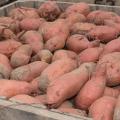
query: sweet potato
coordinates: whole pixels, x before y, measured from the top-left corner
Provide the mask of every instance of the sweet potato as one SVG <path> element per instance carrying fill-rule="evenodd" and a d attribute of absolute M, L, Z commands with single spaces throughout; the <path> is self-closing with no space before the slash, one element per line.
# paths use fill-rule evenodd
<path fill-rule="evenodd" d="M 4 40 L 9 39 L 16 39 L 16 36 L 13 31 L 9 29 L 9 27 L 4 26 L 0 25 L 0 40 L 2 40 L 6 39 Z"/>
<path fill-rule="evenodd" d="M 102 65 L 98 72 L 94 74 L 91 78 L 82 88 L 79 92 L 75 99 L 75 101 L 76 107 L 81 109 L 86 110 L 91 106 L 91 104 L 99 98 L 102 97 L 102 96 L 104 92 L 104 90 L 106 86 L 106 81 L 105 72 L 106 72 L 104 68 L 106 66 Z"/>
<path fill-rule="evenodd" d="M 19 47 L 12 55 L 10 60 L 12 67 L 15 67 L 13 68 L 17 67 L 28 64 L 28 63 L 30 60 L 32 52 L 32 49 L 30 45 L 23 45 Z"/>
<path fill-rule="evenodd" d="M 74 107 L 72 103 L 70 101 L 66 101 L 64 102 L 60 105 L 58 109 L 65 108 L 73 108 Z"/>
<path fill-rule="evenodd" d="M 38 8 L 38 12 L 40 16 L 40 17 L 44 18 L 49 21 L 53 21 L 58 18 L 59 14 L 60 16 L 61 11 L 59 7 L 56 3 L 55 1 L 48 1 L 46 2 L 39 6 L 41 7 Z"/>
<path fill-rule="evenodd" d="M 100 56 L 101 58 L 104 54 L 105 55 L 109 53 L 116 52 L 120 52 L 120 38 L 116 38 L 118 39 L 115 39 L 106 44 L 101 55 Z"/>
<path fill-rule="evenodd" d="M 20 22 L 20 26 L 21 30 L 28 30 L 26 31 L 31 30 L 38 30 L 41 24 L 42 24 L 46 21 L 42 18 L 26 18 L 21 21 Z"/>
<path fill-rule="evenodd" d="M 34 97 L 42 103 L 42 104 L 46 104 L 46 95 L 44 94 L 45 95 L 41 95 Z"/>
<path fill-rule="evenodd" d="M 8 17 L 9 16 L 14 19 L 17 20 L 21 20 L 27 17 L 28 18 L 39 18 L 39 14 L 38 14 L 36 9 L 34 8 L 22 7 L 18 7 L 13 9 L 8 13 Z"/>
<path fill-rule="evenodd" d="M 39 29 L 39 30 L 42 34 L 45 41 L 49 41 L 48 40 L 53 38 L 57 36 L 65 41 L 67 38 L 69 34 L 69 29 L 68 25 L 67 25 L 65 20 L 63 19 L 58 19 L 53 22 L 46 22 L 41 25 Z"/>
<path fill-rule="evenodd" d="M 4 96 L 8 98 L 10 98 L 16 95 L 23 94 L 30 94 L 32 92 L 32 88 L 30 84 L 24 81 L 9 80 L 5 79 L 1 79 L 0 82 L 0 96 Z"/>
<path fill-rule="evenodd" d="M 96 42 L 89 42 L 87 38 L 83 35 L 77 34 L 75 34 L 71 36 L 67 39 L 66 46 L 68 49 L 73 51 L 77 53 L 79 53 L 87 48 L 91 46 L 91 47 L 94 46 L 92 47 L 97 46 L 97 44 L 92 44 Z M 99 46 L 99 44 L 101 42 L 98 41 L 97 40 Z"/>
<path fill-rule="evenodd" d="M 112 12 L 105 11 L 99 10 L 95 10 L 97 11 L 94 11 L 88 14 L 87 18 L 89 22 L 90 22 L 100 25 L 104 24 L 104 20 L 110 20 L 117 21 L 118 17 L 119 17 L 116 13 Z"/>
<path fill-rule="evenodd" d="M 106 43 L 116 38 L 117 38 L 117 37 L 119 33 L 119 31 L 115 28 L 108 26 L 98 26 L 88 32 L 87 36 L 89 37 L 87 38 L 94 40 L 94 39 L 98 39 L 102 42 L 105 42 Z"/>
<path fill-rule="evenodd" d="M 32 57 L 31 61 L 42 61 L 47 63 L 51 63 L 53 54 L 48 50 L 46 49 L 42 49 L 44 50 L 40 50 L 36 55 Z"/>
<path fill-rule="evenodd" d="M 116 100 L 116 99 L 112 97 L 107 96 L 103 96 L 105 97 L 102 97 L 94 102 L 90 107 L 89 112 L 90 117 L 91 117 L 95 120 L 113 120 L 113 116 Z"/>
<path fill-rule="evenodd" d="M 19 21 L 15 20 L 10 17 L 0 17 L 0 26 L 3 26 L 10 29 L 11 30 L 15 33 L 16 33 L 20 32 L 19 23 Z"/>
<path fill-rule="evenodd" d="M 79 2 L 81 3 L 76 3 L 68 7 L 65 11 L 65 12 L 69 14 L 72 13 L 77 13 L 75 12 L 82 14 L 86 16 L 89 14 L 90 10 L 90 8 L 88 4 L 83 2 Z"/>
<path fill-rule="evenodd" d="M 88 62 L 97 62 L 99 59 L 99 57 L 103 50 L 103 48 L 99 47 L 95 47 L 93 48 L 89 48 L 81 52 L 78 56 L 78 60 L 79 66 L 81 63 Z"/>
<path fill-rule="evenodd" d="M 66 40 L 65 38 L 64 40 L 64 36 L 59 37 L 61 36 L 56 36 L 48 40 L 45 44 L 45 49 L 47 49 L 52 52 L 56 51 L 56 50 L 64 48 Z"/>
<path fill-rule="evenodd" d="M 83 64 L 79 67 L 80 68 L 74 70 L 74 71 L 67 73 L 51 82 L 52 83 L 48 86 L 47 91 L 47 103 L 48 107 L 52 108 L 56 108 L 60 106 L 64 101 L 76 95 L 83 86 L 89 79 L 89 76 L 90 78 L 92 72 L 94 71 L 95 67 L 95 63 L 85 63 Z M 69 84 L 69 85 L 66 84 L 70 83 Z"/>
<path fill-rule="evenodd" d="M 11 56 L 12 53 L 16 51 L 16 49 L 22 45 L 20 42 L 16 41 L 13 39 L 9 39 L 5 41 L 0 41 L 0 52 L 1 54 L 5 54 L 7 56 Z"/>
<path fill-rule="evenodd" d="M 9 79 L 10 75 L 10 74 L 12 70 L 9 60 L 5 55 L 1 54 L 0 55 L 0 78 L 3 79 Z"/>
<path fill-rule="evenodd" d="M 22 34 L 21 32 L 22 35 L 19 35 L 19 40 L 20 38 L 21 42 L 28 44 L 30 44 L 30 46 L 31 46 L 34 53 L 38 53 L 38 51 L 42 50 L 44 46 L 43 39 L 42 35 L 38 32 L 36 31 L 30 30 L 32 31 L 28 31 Z"/>
<path fill-rule="evenodd" d="M 55 51 L 53 56 L 52 59 L 53 62 L 57 60 L 65 58 L 69 58 L 75 60 L 77 59 L 77 54 L 75 52 L 68 50 L 60 49 L 62 50 L 57 50 Z"/>
<path fill-rule="evenodd" d="M 119 90 L 113 88 L 107 87 L 106 87 L 104 92 L 104 96 L 109 96 L 117 98 L 119 96 L 120 92 Z"/>
<path fill-rule="evenodd" d="M 77 115 L 87 117 L 87 115 L 85 111 L 79 109 L 71 108 L 59 108 L 58 110 L 64 113 L 70 114 L 73 115 Z"/>
<path fill-rule="evenodd" d="M 48 65 L 47 63 L 40 61 L 35 61 L 37 62 L 33 62 L 29 64 L 19 67 L 13 70 L 11 74 L 11 79 L 13 79 L 21 81 L 26 81 L 30 82 L 31 81 L 36 77 L 40 75 L 41 73 Z"/>
<path fill-rule="evenodd" d="M 42 71 L 41 76 L 38 77 L 39 81 L 39 85 L 40 91 L 41 89 L 44 93 L 45 92 L 48 85 L 53 81 L 62 75 L 71 71 L 75 69 L 76 67 L 77 69 L 77 62 L 74 60 L 67 58 L 59 60 L 58 60 L 49 65 L 44 71 L 43 69 L 43 73 Z"/>
<path fill-rule="evenodd" d="M 74 24 L 78 22 L 85 22 L 86 21 L 86 17 L 82 14 L 78 13 L 69 13 L 71 14 L 67 13 L 63 13 L 60 17 L 60 18 L 64 18 L 66 21 L 66 22 L 69 26 L 70 27 Z"/>
<path fill-rule="evenodd" d="M 24 94 L 19 94 L 21 95 L 17 95 L 15 96 L 10 98 L 9 100 L 21 103 L 30 104 L 41 104 L 41 101 L 37 99 L 34 97 Z"/>
<path fill-rule="evenodd" d="M 81 23 L 80 22 L 73 24 L 73 25 L 70 29 L 71 34 L 81 34 L 85 35 L 91 30 L 96 27 L 96 25 L 92 23 Z"/>
<path fill-rule="evenodd" d="M 120 84 L 120 69 L 119 71 L 120 67 L 120 61 L 119 63 L 120 59 L 120 52 L 112 52 L 114 53 L 110 53 L 105 55 L 99 60 L 98 65 L 104 64 L 105 66 L 106 64 L 106 73 L 107 85 L 110 86 L 115 86 Z M 99 69 L 99 65 L 97 68 Z"/>
<path fill-rule="evenodd" d="M 114 111 L 113 120 L 119 120 L 120 118 L 120 94 L 116 102 L 115 109 Z"/>

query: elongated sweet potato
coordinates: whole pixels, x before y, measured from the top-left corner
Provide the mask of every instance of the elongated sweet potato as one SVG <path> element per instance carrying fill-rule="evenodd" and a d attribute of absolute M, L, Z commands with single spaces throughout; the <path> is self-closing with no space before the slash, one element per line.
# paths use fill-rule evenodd
<path fill-rule="evenodd" d="M 116 28 L 108 26 L 98 26 L 93 29 L 89 31 L 87 35 L 89 39 L 94 39 L 92 40 L 97 39 L 98 39 L 102 42 L 105 42 L 106 43 L 114 39 L 116 39 L 119 34 L 119 32 Z"/>
<path fill-rule="evenodd" d="M 40 61 L 35 61 L 37 62 L 33 62 L 29 64 L 19 67 L 13 70 L 11 74 L 11 79 L 19 80 L 22 81 L 26 81 L 30 82 L 31 81 L 36 77 L 40 75 L 41 73 L 48 65 L 47 63 Z"/>
<path fill-rule="evenodd" d="M 21 103 L 30 104 L 41 104 L 41 101 L 37 99 L 34 97 L 24 94 L 19 94 L 21 95 L 17 95 L 15 96 L 10 98 L 9 100 Z"/>
<path fill-rule="evenodd" d="M 96 25 L 92 23 L 81 23 L 80 22 L 73 24 L 73 25 L 70 29 L 71 34 L 81 34 L 85 35 L 86 34 L 91 30 L 96 27 Z"/>
<path fill-rule="evenodd" d="M 41 102 L 42 104 L 46 104 L 46 94 L 42 95 L 39 95 L 35 97 L 35 98 Z"/>
<path fill-rule="evenodd" d="M 57 17 L 58 19 L 59 14 L 60 16 L 61 11 L 59 7 L 56 3 L 55 1 L 48 1 L 44 3 L 38 8 L 38 12 L 40 16 L 40 17 L 44 18 L 49 21 L 54 21 Z"/>
<path fill-rule="evenodd" d="M 81 3 L 76 3 L 68 7 L 65 11 L 65 12 L 70 14 L 71 13 L 77 13 L 75 12 L 80 13 L 86 16 L 87 15 L 89 14 L 90 10 L 90 8 L 88 4 L 83 2 L 79 2 Z"/>
<path fill-rule="evenodd" d="M 98 72 L 94 74 L 91 78 L 82 88 L 79 92 L 76 98 L 75 97 L 75 101 L 76 107 L 81 109 L 86 110 L 91 106 L 91 104 L 99 98 L 102 97 L 102 96 L 104 92 L 104 90 L 106 86 L 105 70 L 106 69 L 102 69 L 106 66 L 102 65 L 101 67 L 102 68 L 98 70 L 100 71 L 96 71 Z"/>
<path fill-rule="evenodd" d="M 101 55 L 100 56 L 101 58 L 104 54 L 105 55 L 109 53 L 116 52 L 120 52 L 120 38 L 116 39 L 115 39 L 106 44 Z"/>
<path fill-rule="evenodd" d="M 46 21 L 42 18 L 26 18 L 21 21 L 20 22 L 20 26 L 21 30 L 38 30 L 41 24 L 42 24 Z"/>
<path fill-rule="evenodd" d="M 41 50 L 42 50 L 44 46 L 43 39 L 42 35 L 38 32 L 36 31 L 30 30 L 32 31 L 28 31 L 22 34 L 22 32 L 20 36 L 19 34 L 19 39 L 20 39 L 22 43 L 30 44 L 30 46 L 31 46 L 34 53 L 36 53 Z"/>
<path fill-rule="evenodd" d="M 117 21 L 118 17 L 119 17 L 116 13 L 112 12 L 105 11 L 99 10 L 95 10 L 97 11 L 94 11 L 89 14 L 88 14 L 87 18 L 89 22 L 93 22 L 93 23 L 101 25 L 102 24 L 104 24 L 104 20 L 110 20 Z"/>
<path fill-rule="evenodd" d="M 115 109 L 114 111 L 113 120 L 119 120 L 120 118 L 120 94 L 116 102 Z"/>
<path fill-rule="evenodd" d="M 48 50 L 44 49 L 42 50 L 40 50 L 36 55 L 32 57 L 31 61 L 42 61 L 47 63 L 51 63 L 53 54 Z"/>
<path fill-rule="evenodd" d="M 75 52 L 68 50 L 60 49 L 62 50 L 59 50 L 55 51 L 53 57 L 52 56 L 52 61 L 54 61 L 65 58 L 69 58 L 75 60 L 77 59 L 77 54 Z"/>
<path fill-rule="evenodd" d="M 18 7 L 13 9 L 8 13 L 8 17 L 9 16 L 14 19 L 17 20 L 21 20 L 27 17 L 28 18 L 39 18 L 39 14 L 38 14 L 36 9 L 34 8 L 22 7 Z"/>
<path fill-rule="evenodd" d="M 52 83 L 48 86 L 47 91 L 47 103 L 48 107 L 53 108 L 55 108 L 59 106 L 66 100 L 76 95 L 83 86 L 89 79 L 89 78 L 91 75 L 91 74 L 94 70 L 96 65 L 94 64 L 96 63 L 85 63 L 83 64 L 79 67 L 80 68 L 74 70 L 74 71 L 67 73 L 64 75 L 51 82 Z M 68 85 L 66 84 L 69 83 Z"/>
<path fill-rule="evenodd" d="M 23 94 L 30 94 L 32 91 L 33 90 L 30 84 L 24 81 L 20 81 L 12 80 L 1 79 L 0 82 L 0 96 L 4 96 L 8 98 L 10 98 L 16 95 Z"/>
<path fill-rule="evenodd" d="M 9 39 L 5 41 L 0 41 L 0 52 L 1 54 L 5 54 L 7 56 L 11 56 L 12 53 L 16 51 L 16 49 L 22 45 L 20 42 L 16 41 L 13 39 Z"/>
<path fill-rule="evenodd" d="M 0 54 L 0 78 L 3 79 L 9 79 L 12 69 L 8 58 L 4 55 L 2 54 Z"/>
<path fill-rule="evenodd" d="M 120 67 L 120 52 L 112 52 L 114 53 L 110 53 L 105 55 L 99 60 L 98 65 L 104 64 L 105 66 L 106 64 L 106 73 L 107 85 L 110 86 L 115 86 L 120 84 L 120 69 L 119 71 Z M 99 69 L 99 65 L 97 68 Z"/>
<path fill-rule="evenodd" d="M 107 87 L 106 87 L 104 92 L 104 96 L 109 96 L 117 98 L 119 96 L 120 92 L 119 90 L 113 88 Z"/>
<path fill-rule="evenodd" d="M 90 117 L 91 117 L 95 120 L 113 120 L 113 115 L 116 102 L 116 99 L 112 97 L 107 96 L 103 96 L 105 97 L 102 97 L 97 100 L 90 106 L 89 113 Z"/>
<path fill-rule="evenodd" d="M 85 111 L 79 109 L 71 108 L 58 108 L 58 110 L 64 113 L 70 114 L 73 115 L 77 115 L 87 117 L 87 115 Z"/>
<path fill-rule="evenodd" d="M 12 67 L 17 67 L 28 64 L 28 63 L 30 60 L 32 52 L 32 49 L 30 45 L 23 45 L 19 47 L 12 55 L 10 60 Z"/>
<path fill-rule="evenodd" d="M 92 48 L 89 48 L 81 52 L 78 56 L 78 60 L 79 66 L 81 63 L 88 62 L 97 62 L 99 59 L 100 54 L 102 53 L 103 49 L 102 47 L 96 47 Z"/>
<path fill-rule="evenodd" d="M 66 45 L 68 49 L 73 51 L 77 53 L 79 53 L 84 50 L 88 48 L 89 47 L 94 47 L 100 44 L 100 41 L 90 42 L 88 41 L 90 40 L 86 39 L 88 38 L 83 35 L 77 34 L 73 34 L 75 35 L 70 36 L 67 41 L 66 44 Z M 93 44 L 96 42 L 98 42 L 98 44 Z"/>
<path fill-rule="evenodd" d="M 65 20 L 63 19 L 58 19 L 53 22 L 46 22 L 41 25 L 39 29 L 39 30 L 42 34 L 45 41 L 49 41 L 48 40 L 53 38 L 57 36 L 58 36 L 65 41 L 67 38 L 69 34 L 69 29 L 68 25 L 67 25 Z"/>

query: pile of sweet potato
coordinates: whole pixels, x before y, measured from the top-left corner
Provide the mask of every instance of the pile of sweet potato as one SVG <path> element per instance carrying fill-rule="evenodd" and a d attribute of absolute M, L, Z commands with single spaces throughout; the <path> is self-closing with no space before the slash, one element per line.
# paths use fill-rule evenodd
<path fill-rule="evenodd" d="M 0 96 L 5 96 L 7 100 L 8 100 L 30 104 L 41 104 L 46 105 L 49 109 L 53 108 L 65 113 L 74 114 L 82 116 L 91 117 L 95 120 L 120 120 L 120 36 L 120 16 L 113 12 L 99 10 L 93 11 L 91 10 L 89 5 L 85 3 L 78 3 L 68 6 L 64 11 L 56 2 L 52 1 L 47 1 L 38 8 L 33 8 L 21 7 L 15 8 L 8 12 L 8 16 L 0 17 Z"/>

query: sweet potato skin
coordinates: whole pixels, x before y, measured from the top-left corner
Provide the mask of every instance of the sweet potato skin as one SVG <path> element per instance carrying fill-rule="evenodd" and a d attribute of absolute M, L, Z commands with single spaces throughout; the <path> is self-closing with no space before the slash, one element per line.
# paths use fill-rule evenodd
<path fill-rule="evenodd" d="M 108 87 L 106 87 L 104 91 L 104 96 L 109 96 L 113 97 L 118 98 L 118 97 L 120 93 L 120 91 L 116 89 Z"/>
<path fill-rule="evenodd" d="M 91 117 L 95 120 L 99 120 L 103 119 L 108 120 L 113 120 L 113 115 L 116 102 L 116 99 L 112 97 L 107 96 L 103 96 L 105 97 L 102 97 L 97 100 L 90 106 L 89 113 L 90 117 Z M 109 110 L 106 110 L 107 107 Z"/>
<path fill-rule="evenodd" d="M 61 105 L 65 100 L 70 98 L 76 95 L 79 91 L 82 86 L 88 81 L 91 74 L 94 70 L 95 68 L 95 64 L 93 63 L 86 63 L 82 65 L 79 68 L 74 70 L 74 71 L 67 73 L 53 81 L 51 83 L 48 87 L 47 90 L 47 105 L 51 108 L 55 108 Z M 66 84 L 69 82 L 69 85 Z M 64 88 L 61 87 L 65 86 L 64 87 Z M 59 92 L 59 97 L 58 95 Z"/>
<path fill-rule="evenodd" d="M 68 50 L 60 49 L 62 50 L 58 50 L 54 52 L 54 54 L 52 58 L 52 62 L 56 61 L 57 60 L 65 58 L 69 58 L 75 60 L 77 59 L 77 54 L 75 52 Z"/>
<path fill-rule="evenodd" d="M 12 54 L 10 62 L 11 62 L 12 67 L 15 67 L 13 68 L 17 67 L 28 64 L 28 63 L 30 60 L 32 52 L 32 49 L 30 45 L 23 45 L 21 46 Z"/>
<path fill-rule="evenodd" d="M 44 18 L 48 21 L 54 21 L 57 17 L 58 19 L 59 14 L 60 16 L 61 11 L 59 7 L 56 3 L 55 1 L 48 1 L 44 3 L 38 8 L 38 12 L 40 16 L 40 17 Z"/>
<path fill-rule="evenodd" d="M 24 81 L 9 80 L 5 79 L 1 79 L 0 82 L 1 86 L 0 84 L 0 96 L 4 96 L 8 98 L 10 98 L 16 95 L 23 94 L 30 94 L 32 91 L 33 90 L 30 84 Z"/>
<path fill-rule="evenodd" d="M 31 81 L 36 77 L 38 77 L 41 73 L 48 65 L 47 63 L 40 61 L 35 61 L 37 62 L 33 62 L 29 64 L 22 66 L 19 67 L 15 69 L 11 72 L 11 79 L 13 79 L 17 80 L 30 82 Z"/>
<path fill-rule="evenodd" d="M 64 74 L 69 72 L 75 69 L 76 67 L 77 69 L 77 62 L 68 58 L 64 59 L 58 60 L 49 65 L 41 74 L 42 75 L 38 77 L 39 81 L 39 87 L 41 91 L 45 92 L 47 88 L 48 85 L 53 81 Z"/>

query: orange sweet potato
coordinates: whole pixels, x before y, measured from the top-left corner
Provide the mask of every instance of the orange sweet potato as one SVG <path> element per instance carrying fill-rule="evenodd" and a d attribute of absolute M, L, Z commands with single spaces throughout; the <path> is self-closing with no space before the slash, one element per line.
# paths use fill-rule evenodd
<path fill-rule="evenodd" d="M 109 96 L 117 98 L 119 96 L 120 92 L 119 90 L 113 88 L 107 87 L 106 87 L 104 92 L 104 96 Z"/>
<path fill-rule="evenodd" d="M 102 47 L 96 47 L 92 48 L 89 48 L 81 52 L 78 56 L 78 60 L 79 66 L 81 63 L 88 62 L 97 62 L 99 59 L 100 54 L 102 53 L 103 49 Z"/>
<path fill-rule="evenodd" d="M 94 39 L 92 40 L 97 39 L 98 39 L 102 42 L 105 42 L 106 43 L 116 38 L 117 38 L 117 37 L 119 33 L 119 32 L 116 28 L 108 26 L 99 26 L 95 27 L 95 28 L 90 30 L 87 35 L 89 38 L 90 39 Z"/>
<path fill-rule="evenodd" d="M 101 56 L 105 55 L 109 53 L 116 52 L 120 52 L 120 38 L 116 39 L 115 39 L 106 44 L 100 57 L 103 57 Z"/>
<path fill-rule="evenodd" d="M 36 55 L 32 57 L 31 61 L 40 61 L 40 60 L 47 63 L 51 63 L 53 54 L 48 50 L 46 49 L 42 49 L 44 50 L 40 50 Z"/>
<path fill-rule="evenodd" d="M 30 94 L 32 91 L 33 90 L 30 84 L 24 81 L 20 81 L 12 80 L 1 79 L 0 82 L 0 96 L 4 96 L 8 98 L 10 98 L 16 95 L 23 94 Z"/>
<path fill-rule="evenodd" d="M 41 89 L 44 93 L 46 90 L 46 89 L 50 82 L 54 81 L 56 79 L 62 75 L 69 72 L 73 70 L 77 67 L 77 62 L 74 60 L 67 58 L 59 60 L 58 60 L 49 65 L 41 74 L 42 75 L 38 77 L 39 81 L 39 85 L 40 91 Z"/>
<path fill-rule="evenodd" d="M 39 7 L 38 12 L 40 16 L 40 17 L 44 18 L 49 21 L 54 21 L 57 17 L 58 19 L 59 14 L 60 16 L 61 11 L 59 7 L 56 3 L 55 1 L 48 1 L 44 3 Z"/>
<path fill-rule="evenodd" d="M 76 107 L 81 109 L 86 110 L 91 106 L 91 104 L 103 95 L 106 84 L 105 69 L 102 69 L 106 66 L 102 65 L 98 72 L 94 74 L 91 78 L 82 88 L 79 92 L 75 99 L 75 101 Z"/>
<path fill-rule="evenodd" d="M 101 43 L 99 41 L 91 42 L 89 42 L 87 38 L 83 35 L 77 34 L 75 34 L 71 36 L 67 39 L 66 45 L 68 49 L 73 51 L 77 53 L 79 53 L 89 47 L 93 47 L 98 45 Z M 94 44 L 95 42 L 99 44 Z"/>
<path fill-rule="evenodd" d="M 39 30 L 42 34 L 45 41 L 49 41 L 48 40 L 53 38 L 57 36 L 61 38 L 61 41 L 63 38 L 64 42 L 67 38 L 69 34 L 69 29 L 68 25 L 67 25 L 65 20 L 63 19 L 58 19 L 53 22 L 46 22 L 41 25 L 39 29 Z"/>
<path fill-rule="evenodd" d="M 2 54 L 0 54 L 0 78 L 3 79 L 9 79 L 10 75 L 10 74 L 12 70 L 9 60 L 10 59 L 6 58 L 8 57 Z"/>
<path fill-rule="evenodd" d="M 118 17 L 119 17 L 116 13 L 112 12 L 105 11 L 99 10 L 95 10 L 97 11 L 94 11 L 88 14 L 87 18 L 89 22 L 93 22 L 93 23 L 101 25 L 102 24 L 104 24 L 104 20 L 110 20 L 117 21 Z"/>
<path fill-rule="evenodd" d="M 16 51 L 16 49 L 22 45 L 20 42 L 16 41 L 13 39 L 9 39 L 5 41 L 0 41 L 0 53 L 3 54 L 8 55 L 6 56 L 11 56 L 12 53 Z"/>
<path fill-rule="evenodd" d="M 65 58 L 69 58 L 75 60 L 77 59 L 77 54 L 75 52 L 68 50 L 60 49 L 62 50 L 57 50 L 55 51 L 53 56 L 52 59 L 53 62 L 57 60 Z"/>
<path fill-rule="evenodd" d="M 68 7 L 65 11 L 65 12 L 70 14 L 71 13 L 77 13 L 75 12 L 80 13 L 86 16 L 87 15 L 89 14 L 90 10 L 90 8 L 88 4 L 83 2 L 79 2 L 81 3 L 76 3 Z"/>
<path fill-rule="evenodd" d="M 20 7 L 18 7 L 13 9 L 8 13 L 8 17 L 9 16 L 14 19 L 17 20 L 21 20 L 27 17 L 28 18 L 39 18 L 39 14 L 38 14 L 36 9 L 34 8 Z"/>
<path fill-rule="evenodd" d="M 19 94 L 21 95 L 17 95 L 15 96 L 10 98 L 9 100 L 21 103 L 30 104 L 41 104 L 41 101 L 37 99 L 34 97 L 24 94 Z"/>
<path fill-rule="evenodd" d="M 47 63 L 40 61 L 35 61 L 37 62 L 33 62 L 29 64 L 19 67 L 13 70 L 11 74 L 11 79 L 19 80 L 22 81 L 26 81 L 30 82 L 31 81 L 36 77 L 40 75 L 41 73 L 48 65 Z"/>
<path fill-rule="evenodd" d="M 27 44 L 31 44 L 29 45 L 31 46 L 34 53 L 36 53 L 41 50 L 42 50 L 44 46 L 43 39 L 42 35 L 38 32 L 36 31 L 30 30 L 32 31 L 28 31 L 24 33 L 22 33 L 18 36 L 21 41 L 22 42 Z"/>
<path fill-rule="evenodd" d="M 120 94 L 118 98 L 119 99 L 117 99 L 114 111 L 113 120 L 119 120 L 120 118 Z"/>
<path fill-rule="evenodd" d="M 30 45 L 23 45 L 19 47 L 12 55 L 10 60 L 12 67 L 17 67 L 28 64 L 28 63 L 30 60 L 32 52 L 32 49 Z"/>
<path fill-rule="evenodd" d="M 120 84 L 120 69 L 119 71 L 120 67 L 119 68 L 120 64 L 120 61 L 119 63 L 120 59 L 120 52 L 112 52 L 114 53 L 110 53 L 105 55 L 100 59 L 98 63 L 98 67 L 96 68 L 100 69 L 99 66 L 99 65 L 103 64 L 106 66 L 105 70 L 106 68 L 106 73 L 107 85 L 110 86 L 115 86 Z"/>
<path fill-rule="evenodd" d="M 70 29 L 71 34 L 81 34 L 85 35 L 86 34 L 91 30 L 96 27 L 96 25 L 92 23 L 81 23 L 80 22 L 73 24 L 73 25 Z"/>
<path fill-rule="evenodd" d="M 74 71 L 67 73 L 51 82 L 52 83 L 48 86 L 47 91 L 47 103 L 48 107 L 52 108 L 56 108 L 60 106 L 64 101 L 76 95 L 83 86 L 89 79 L 89 76 L 90 78 L 92 72 L 94 71 L 95 67 L 95 63 L 85 63 L 83 64 L 79 67 L 80 68 L 74 70 Z"/>
<path fill-rule="evenodd" d="M 105 97 L 102 97 L 95 101 L 90 107 L 89 112 L 89 116 L 93 118 L 95 120 L 113 120 L 113 115 L 116 102 L 116 99 L 112 97 L 107 96 L 103 96 Z"/>
<path fill-rule="evenodd" d="M 20 26 L 21 30 L 38 30 L 41 24 L 42 24 L 46 21 L 42 18 L 26 18 L 21 21 L 20 22 Z"/>

